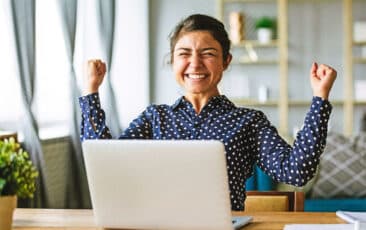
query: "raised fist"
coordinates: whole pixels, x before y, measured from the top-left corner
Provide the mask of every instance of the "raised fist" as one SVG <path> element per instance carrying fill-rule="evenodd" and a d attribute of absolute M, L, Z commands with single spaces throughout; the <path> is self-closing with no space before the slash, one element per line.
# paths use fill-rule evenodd
<path fill-rule="evenodd" d="M 329 93 L 332 87 L 337 75 L 337 72 L 331 67 L 324 64 L 322 64 L 318 65 L 317 63 L 313 63 L 310 72 L 310 76 L 311 84 L 313 91 L 313 95 L 316 96 L 320 97 L 326 100 L 328 99 Z"/>
<path fill-rule="evenodd" d="M 87 67 L 87 80 L 86 93 L 88 94 L 98 92 L 99 86 L 101 85 L 105 75 L 106 71 L 106 64 L 102 61 L 99 59 L 90 59 L 92 60 L 88 60 Z"/>

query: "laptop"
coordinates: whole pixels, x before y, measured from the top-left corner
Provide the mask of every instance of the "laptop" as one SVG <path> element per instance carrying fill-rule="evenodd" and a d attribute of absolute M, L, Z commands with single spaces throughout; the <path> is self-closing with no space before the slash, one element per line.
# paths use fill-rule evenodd
<path fill-rule="evenodd" d="M 216 141 L 183 140 L 86 140 L 82 144 L 88 182 L 96 224 L 106 228 L 143 229 L 185 229 L 226 230 L 239 229 L 250 222 L 252 218 L 250 216 L 236 217 L 232 218 L 225 156 L 223 143 Z"/>

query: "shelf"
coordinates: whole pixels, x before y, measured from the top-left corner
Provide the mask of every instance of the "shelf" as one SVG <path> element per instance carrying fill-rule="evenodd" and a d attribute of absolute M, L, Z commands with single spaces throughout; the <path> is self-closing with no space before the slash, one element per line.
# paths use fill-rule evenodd
<path fill-rule="evenodd" d="M 277 1 L 275 0 L 225 0 L 226 3 L 274 3 Z"/>
<path fill-rule="evenodd" d="M 254 49 L 257 48 L 277 48 L 278 44 L 278 40 L 271 40 L 270 42 L 266 43 L 262 43 L 256 40 L 245 40 L 247 41 L 243 41 L 239 44 L 237 44 L 233 47 L 240 48 L 244 48 L 246 51 L 247 55 L 245 55 L 239 58 L 239 60 L 233 62 L 233 63 L 238 64 L 265 64 L 263 65 L 272 64 L 278 64 L 280 60 L 274 59 L 262 59 L 258 56 L 258 52 Z"/>
<path fill-rule="evenodd" d="M 311 102 L 310 100 L 293 100 L 289 101 L 289 106 L 310 106 Z M 342 100 L 330 100 L 330 103 L 335 106 L 342 106 L 344 103 L 344 101 Z"/>
<path fill-rule="evenodd" d="M 266 106 L 271 107 L 278 106 L 278 101 L 271 101 L 261 102 L 257 100 L 250 99 L 236 98 L 230 98 L 230 99 L 234 104 L 244 106 Z"/>
<path fill-rule="evenodd" d="M 362 46 L 366 45 L 366 41 L 353 41 L 353 45 L 356 46 Z"/>
<path fill-rule="evenodd" d="M 366 63 L 366 58 L 356 57 L 354 57 L 353 60 L 354 63 Z"/>
<path fill-rule="evenodd" d="M 266 65 L 273 64 L 277 64 L 280 62 L 277 60 L 252 60 L 248 58 L 248 59 L 241 58 L 241 59 L 237 61 L 233 61 L 233 64 L 248 65 Z"/>
<path fill-rule="evenodd" d="M 356 105 L 366 105 L 366 101 L 364 100 L 361 101 L 357 100 L 353 103 Z"/>

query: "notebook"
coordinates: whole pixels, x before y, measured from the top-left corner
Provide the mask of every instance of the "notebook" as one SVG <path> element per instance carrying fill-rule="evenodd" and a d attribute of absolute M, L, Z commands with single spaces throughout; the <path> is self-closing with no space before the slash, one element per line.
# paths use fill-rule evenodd
<path fill-rule="evenodd" d="M 360 212 L 350 211 L 346 211 L 338 210 L 337 212 L 336 210 L 336 215 L 344 220 L 349 223 L 361 222 L 366 223 L 366 212 Z"/>
<path fill-rule="evenodd" d="M 284 228 L 284 230 L 362 230 L 360 229 L 356 229 L 354 225 L 355 224 L 286 224 Z"/>
<path fill-rule="evenodd" d="M 88 182 L 96 223 L 100 226 L 107 228 L 162 229 L 190 229 L 221 230 L 238 229 L 251 221 L 252 217 L 248 216 L 232 218 L 226 166 L 226 161 L 223 144 L 218 141 L 170 140 L 86 140 L 82 144 Z"/>

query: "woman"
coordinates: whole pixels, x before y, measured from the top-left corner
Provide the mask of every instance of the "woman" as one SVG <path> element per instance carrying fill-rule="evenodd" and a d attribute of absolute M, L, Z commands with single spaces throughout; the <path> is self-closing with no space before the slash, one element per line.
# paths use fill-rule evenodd
<path fill-rule="evenodd" d="M 232 59 L 230 52 L 230 42 L 223 24 L 214 18 L 204 15 L 191 15 L 178 24 L 172 33 L 170 45 L 171 53 L 171 61 L 176 80 L 185 91 L 184 96 L 178 99 L 172 106 L 166 105 L 151 105 L 136 118 L 122 134 L 119 138 L 128 139 L 196 139 L 200 140 L 215 139 L 223 142 L 226 152 L 232 210 L 243 210 L 245 198 L 245 181 L 252 175 L 254 163 L 275 180 L 298 186 L 302 186 L 313 177 L 321 154 L 325 146 L 329 116 L 331 111 L 331 106 L 327 99 L 336 76 L 336 71 L 329 66 L 313 64 L 310 73 L 311 84 L 314 96 L 309 111 L 306 116 L 303 128 L 298 134 L 293 147 L 287 144 L 279 135 L 262 112 L 246 108 L 238 108 L 223 95 L 219 94 L 218 85 L 222 77 L 223 71 L 227 69 Z M 106 125 L 104 113 L 100 106 L 98 91 L 106 71 L 106 65 L 101 60 L 90 60 L 88 64 L 88 76 L 87 95 L 79 99 L 83 115 L 81 127 L 81 140 L 89 139 L 112 138 Z"/>

